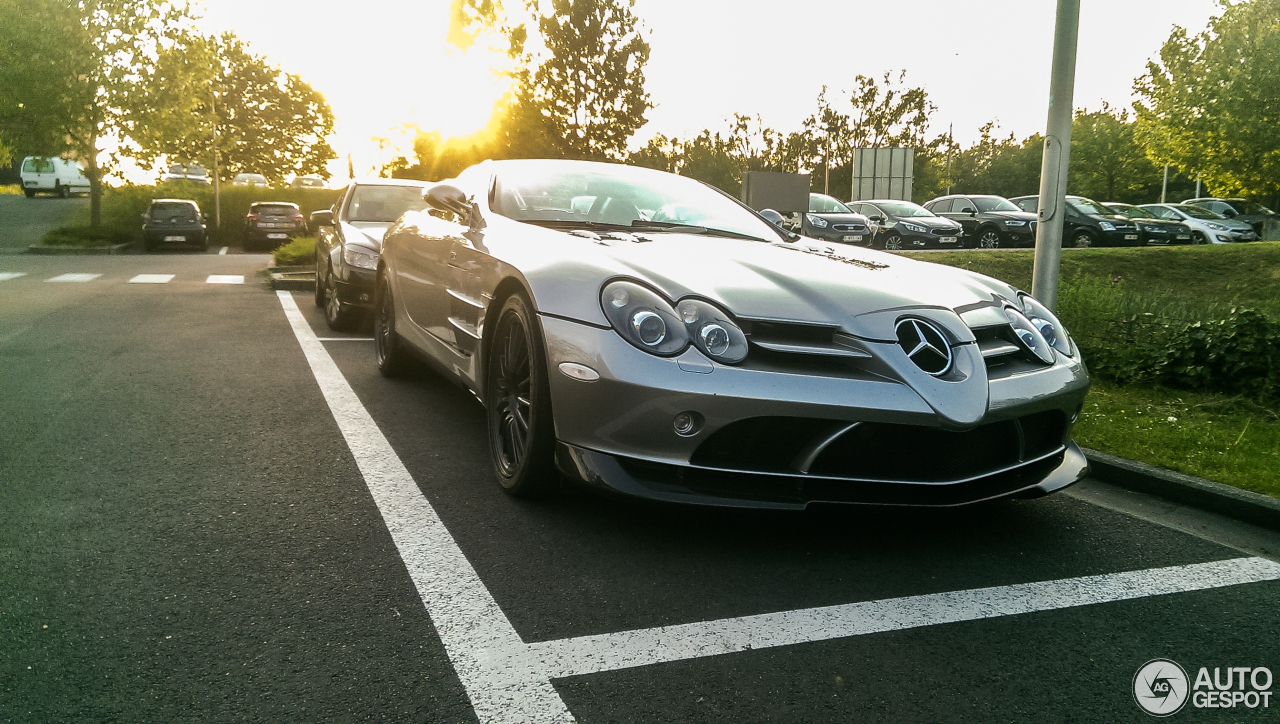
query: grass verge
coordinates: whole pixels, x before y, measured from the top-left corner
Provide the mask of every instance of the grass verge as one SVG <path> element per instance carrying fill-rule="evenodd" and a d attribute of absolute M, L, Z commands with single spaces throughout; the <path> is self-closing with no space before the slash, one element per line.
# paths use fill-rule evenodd
<path fill-rule="evenodd" d="M 304 266 L 314 264 L 316 249 L 315 245 L 316 239 L 312 236 L 295 238 L 275 249 L 272 253 L 275 266 Z"/>
<path fill-rule="evenodd" d="M 0 195 L 20 195 L 24 193 L 22 186 L 19 184 L 5 184 L 0 186 Z"/>
<path fill-rule="evenodd" d="M 94 230 L 88 226 L 61 226 L 48 232 L 43 238 L 41 243 L 48 246 L 97 247 L 110 246 L 130 242 L 130 236 L 116 230 L 103 227 Z"/>
<path fill-rule="evenodd" d="M 1091 391 L 1073 435 L 1080 444 L 1105 452 L 1280 498 L 1280 409 L 1238 396 L 1209 392 L 1195 392 L 1142 384 L 1122 385 L 1094 376 Z M 1112 312 L 1131 316 L 1151 307 L 1172 320 L 1217 311 L 1238 305 L 1256 308 L 1274 317 L 1280 316 L 1280 243 L 1264 242 L 1229 246 L 1063 250 L 1059 310 L 1069 331 L 1098 334 L 1087 326 Z M 992 252 L 982 251 L 906 254 L 918 259 L 977 271 L 1030 291 L 1033 256 L 1032 250 Z"/>

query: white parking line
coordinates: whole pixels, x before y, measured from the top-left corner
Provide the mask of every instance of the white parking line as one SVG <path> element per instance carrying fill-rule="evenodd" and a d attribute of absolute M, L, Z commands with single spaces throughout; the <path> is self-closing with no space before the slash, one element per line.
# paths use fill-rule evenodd
<path fill-rule="evenodd" d="M 209 275 L 205 283 L 214 284 L 244 284 L 244 275 Z"/>
<path fill-rule="evenodd" d="M 0 272 L 0 282 L 18 278 L 26 275 L 26 273 L 18 272 Z"/>
<path fill-rule="evenodd" d="M 130 279 L 128 283 L 149 284 L 163 284 L 168 282 L 175 278 L 175 274 L 139 274 Z"/>
<path fill-rule="evenodd" d="M 67 273 L 44 280 L 47 282 L 89 282 L 103 275 L 100 274 L 75 273 Z"/>
<path fill-rule="evenodd" d="M 225 247 L 221 247 L 218 253 L 219 256 L 224 256 L 227 254 L 228 250 L 229 247 L 223 246 Z"/>
<path fill-rule="evenodd" d="M 745 651 L 935 625 L 1047 611 L 1280 579 L 1280 563 L 1260 558 L 1246 558 L 848 604 L 533 643 L 528 645 L 520 638 L 300 312 L 290 291 L 276 292 L 323 395 L 345 439 L 481 723 L 570 722 L 574 719 L 552 686 L 552 679 Z"/>
<path fill-rule="evenodd" d="M 373 340 L 373 338 L 340 337 L 317 337 L 318 341 L 325 342 L 355 341 L 368 342 Z"/>

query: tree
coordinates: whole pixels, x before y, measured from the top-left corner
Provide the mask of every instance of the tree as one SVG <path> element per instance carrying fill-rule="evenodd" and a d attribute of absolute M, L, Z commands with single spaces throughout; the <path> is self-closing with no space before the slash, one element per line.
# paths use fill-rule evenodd
<path fill-rule="evenodd" d="M 589 159 L 621 159 L 629 139 L 645 121 L 644 115 L 652 106 L 644 86 L 644 69 L 650 50 L 632 10 L 635 0 L 528 0 L 527 7 L 533 16 L 538 33 L 530 39 L 523 23 L 507 30 L 511 56 L 520 63 L 515 75 L 516 85 L 501 133 L 501 154 L 510 157 L 550 156 Z M 489 13 L 479 12 L 476 17 L 491 20 L 494 16 L 491 7 Z"/>
<path fill-rule="evenodd" d="M 979 141 L 969 148 L 953 155 L 951 179 L 953 192 L 966 193 L 995 194 L 1007 197 L 1038 193 L 1043 143 L 1043 136 L 1035 134 L 1020 142 L 1012 135 L 1003 139 L 996 139 L 994 135 L 996 124 L 993 120 L 981 127 Z"/>
<path fill-rule="evenodd" d="M 17 152 L 38 155 L 67 155 L 84 162 L 91 189 L 91 226 L 101 225 L 102 176 L 115 164 L 115 157 L 104 150 L 104 138 L 124 138 L 128 120 L 139 98 L 138 81 L 150 73 L 169 33 L 187 27 L 192 19 L 186 3 L 179 0 L 0 0 L 0 132 Z"/>
<path fill-rule="evenodd" d="M 1104 103 L 1101 111 L 1092 112 L 1082 109 L 1076 111 L 1073 124 L 1068 187 L 1070 192 L 1104 201 L 1121 201 L 1129 203 L 1145 203 L 1153 201 L 1152 188 L 1158 188 L 1162 171 L 1154 165 L 1136 139 L 1134 125 L 1125 109 L 1116 110 Z"/>
<path fill-rule="evenodd" d="M 1169 163 L 1189 175 L 1202 177 L 1215 194 L 1266 196 L 1280 195 L 1280 20 L 1280 0 L 1244 0 L 1232 3 L 1221 0 L 1222 15 L 1211 19 L 1207 30 L 1191 37 L 1182 27 L 1175 27 L 1160 51 L 1160 60 L 1148 63 L 1146 74 L 1135 80 L 1134 89 L 1141 99 L 1135 105 L 1138 138 L 1155 163 Z"/>
<path fill-rule="evenodd" d="M 258 172 L 278 181 L 290 175 L 319 174 L 327 177 L 326 162 L 337 156 L 324 138 L 333 132 L 334 116 L 325 98 L 298 77 L 268 64 L 264 58 L 251 54 L 241 41 L 228 32 L 220 37 L 186 37 L 164 49 L 145 83 L 147 103 L 135 114 L 128 128 L 130 137 L 138 143 L 140 160 L 147 162 L 162 154 L 175 160 L 198 161 L 211 165 L 216 147 L 220 174 L 226 178 L 242 172 Z"/>

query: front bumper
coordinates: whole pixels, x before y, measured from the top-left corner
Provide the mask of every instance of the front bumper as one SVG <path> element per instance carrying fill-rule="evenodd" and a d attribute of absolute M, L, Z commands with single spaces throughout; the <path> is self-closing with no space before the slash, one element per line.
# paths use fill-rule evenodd
<path fill-rule="evenodd" d="M 860 229 L 839 230 L 830 225 L 825 228 L 819 228 L 811 224 L 805 224 L 804 234 L 810 238 L 837 243 L 870 246 L 873 234 L 870 228 Z"/>
<path fill-rule="evenodd" d="M 1191 244 L 1192 239 L 1190 229 L 1178 230 L 1168 229 L 1157 227 L 1143 227 L 1139 232 L 1141 244 L 1149 245 Z"/>
<path fill-rule="evenodd" d="M 1097 230 L 1102 245 L 1115 247 L 1120 246 L 1137 246 L 1143 243 L 1141 232 L 1136 228 L 1118 228 L 1113 231 Z"/>
<path fill-rule="evenodd" d="M 342 304 L 364 309 L 372 309 L 376 277 L 376 270 L 369 270 L 358 268 L 343 262 L 334 268 L 335 277 L 334 281 L 338 299 Z"/>
<path fill-rule="evenodd" d="M 659 358 L 636 350 L 613 331 L 557 318 L 542 317 L 561 472 L 585 483 L 638 497 L 713 505 L 798 508 L 817 502 L 949 506 L 1013 495 L 1035 495 L 1053 492 L 1078 480 L 1088 468 L 1067 435 L 1087 391 L 1088 380 L 1082 364 L 1066 358 L 1041 370 L 968 381 L 985 387 L 985 414 L 968 424 L 950 422 L 909 385 L 880 375 L 732 367 L 714 363 L 693 349 L 676 358 Z M 560 373 L 560 363 L 587 365 L 599 373 L 599 380 L 587 383 Z M 673 420 L 684 412 L 693 412 L 702 425 L 692 434 L 677 434 Z M 899 450 L 863 466 L 847 459 L 859 450 Z M 1022 438 L 1025 424 L 1028 436 L 1041 442 L 1004 455 L 1013 435 Z M 949 461 L 935 470 L 919 462 L 944 453 Z M 990 441 L 992 450 L 968 451 L 971 442 L 981 447 Z M 868 430 L 865 440 L 852 439 Z"/>

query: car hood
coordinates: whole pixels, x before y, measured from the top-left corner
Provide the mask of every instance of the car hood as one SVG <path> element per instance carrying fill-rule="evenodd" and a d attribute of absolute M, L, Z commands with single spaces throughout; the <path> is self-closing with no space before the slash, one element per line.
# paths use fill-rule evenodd
<path fill-rule="evenodd" d="M 343 237 L 344 243 L 365 246 L 377 252 L 381 251 L 382 243 L 388 229 L 392 226 L 392 222 L 343 222 Z"/>
<path fill-rule="evenodd" d="M 952 331 L 955 342 L 972 341 L 973 336 L 956 315 L 982 307 L 997 308 L 1017 294 L 1011 287 L 978 274 L 865 249 L 832 244 L 804 238 L 792 243 L 766 243 L 679 234 L 652 234 L 646 243 L 622 242 L 606 247 L 606 254 L 635 277 L 650 283 L 674 301 L 690 295 L 709 299 L 739 318 L 837 326 L 860 338 L 888 342 L 896 340 L 895 323 L 905 309 L 934 319 Z"/>
<path fill-rule="evenodd" d="M 958 222 L 948 219 L 940 217 L 890 217 L 894 223 L 907 223 L 914 224 L 928 228 L 945 228 L 954 229 L 959 227 Z"/>
<path fill-rule="evenodd" d="M 1004 219 L 1031 221 L 1035 221 L 1037 217 L 1036 213 L 1021 211 L 989 211 L 980 213 L 990 217 Z"/>
<path fill-rule="evenodd" d="M 855 223 L 868 224 L 868 219 L 864 215 L 853 213 L 827 213 L 807 212 L 812 216 L 818 217 L 831 223 Z"/>

